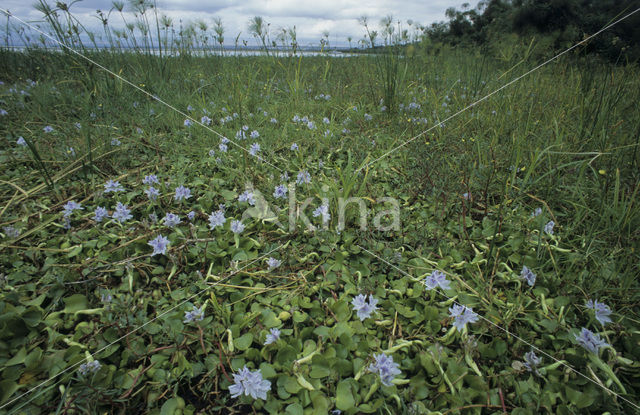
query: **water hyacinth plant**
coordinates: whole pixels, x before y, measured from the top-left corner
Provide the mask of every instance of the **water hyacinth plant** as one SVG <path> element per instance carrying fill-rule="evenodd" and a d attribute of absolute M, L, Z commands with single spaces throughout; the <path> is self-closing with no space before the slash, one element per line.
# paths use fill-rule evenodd
<path fill-rule="evenodd" d="M 529 18 L 552 24 L 558 11 L 544 2 L 508 2 L 448 11 L 444 25 L 398 19 L 414 10 L 409 2 L 390 5 L 397 15 L 364 19 L 349 42 L 326 32 L 317 51 L 307 50 L 314 28 L 254 17 L 239 36 L 220 19 L 191 21 L 152 1 L 118 2 L 95 13 L 74 3 L 41 1 L 27 21 L 17 7 L 5 18 L 5 48 L 0 48 L 0 160 L 0 413 L 284 414 L 569 413 L 636 413 L 640 388 L 640 355 L 634 346 L 640 326 L 637 240 L 640 218 L 638 175 L 639 75 L 631 37 L 639 13 L 617 23 L 627 5 L 593 2 L 583 11 L 570 1 L 563 4 L 568 31 L 527 24 Z M 548 61 L 577 41 L 582 45 Z M 103 24 L 86 25 L 94 16 Z M 340 28 L 352 34 L 345 19 Z"/>

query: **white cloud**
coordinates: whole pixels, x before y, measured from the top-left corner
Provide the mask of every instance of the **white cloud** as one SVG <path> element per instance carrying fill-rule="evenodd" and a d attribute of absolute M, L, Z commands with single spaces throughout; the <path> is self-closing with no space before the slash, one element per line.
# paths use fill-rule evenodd
<path fill-rule="evenodd" d="M 363 15 L 368 16 L 372 26 L 376 26 L 382 17 L 392 15 L 406 26 L 406 21 L 410 19 L 421 24 L 428 24 L 445 19 L 444 12 L 449 7 L 459 7 L 462 0 L 408 0 L 404 1 L 376 0 L 363 1 L 353 0 L 249 0 L 242 1 L 226 0 L 208 0 L 204 1 L 182 0 L 158 0 L 158 11 L 172 18 L 176 26 L 189 21 L 202 20 L 212 26 L 213 17 L 220 17 L 225 27 L 226 43 L 232 44 L 239 32 L 241 38 L 253 43 L 247 29 L 249 20 L 254 16 L 262 16 L 269 25 L 272 34 L 282 27 L 296 26 L 299 44 L 318 44 L 324 31 L 329 31 L 330 35 L 329 39 L 332 44 L 346 45 L 348 35 L 355 40 L 363 38 L 364 30 L 356 20 Z M 96 10 L 109 11 L 112 6 L 112 0 L 86 0 L 73 5 L 71 10 L 84 25 L 98 31 L 102 30 L 101 25 L 96 17 Z M 10 10 L 12 14 L 29 21 L 41 20 L 41 14 L 35 10 L 31 3 L 27 3 L 23 0 L 4 0 L 1 8 Z M 117 27 L 122 27 L 122 20 L 118 13 L 112 13 L 109 23 Z M 127 18 L 132 19 L 129 11 Z M 127 11 L 132 8 L 125 6 Z"/>

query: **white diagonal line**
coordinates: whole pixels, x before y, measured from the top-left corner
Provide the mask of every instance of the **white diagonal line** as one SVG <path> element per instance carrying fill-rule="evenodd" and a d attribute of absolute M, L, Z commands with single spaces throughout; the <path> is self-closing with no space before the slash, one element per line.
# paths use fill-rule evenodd
<path fill-rule="evenodd" d="M 566 367 L 576 374 L 581 376 L 615 396 L 626 402 L 640 411 L 640 406 L 627 399 L 610 389 L 578 371 L 566 363 L 558 359 L 515 334 L 511 332 L 507 329 L 493 322 L 482 315 L 478 314 L 478 317 L 504 332 L 508 335 L 513 337 L 561 365 Z M 358 247 L 372 256 L 382 261 L 395 269 L 401 273 L 411 278 L 416 278 L 394 265 L 372 252 L 357 244 Z M 459 306 L 466 306 L 461 304 L 454 299 L 448 296 L 440 289 L 436 289 L 441 295 Z"/>
<path fill-rule="evenodd" d="M 401 144 L 390 150 L 379 157 L 356 170 L 356 173 L 363 169 L 368 167 L 378 161 L 410 143 L 430 131 L 455 117 L 469 109 L 484 101 L 498 92 L 530 74 L 589 40 L 620 22 L 639 11 L 640 11 L 640 7 L 623 17 L 608 25 L 562 52 L 558 54 L 518 77 L 478 100 L 460 110 L 429 128 L 425 130 Z"/>
<path fill-rule="evenodd" d="M 265 257 L 271 253 L 283 247 L 284 245 L 277 246 L 278 247 L 255 259 L 236 271 L 208 286 L 184 300 L 184 301 L 165 311 L 125 334 L 92 354 L 93 355 L 97 355 L 111 346 L 143 328 L 154 321 L 162 317 L 202 294 L 206 291 L 210 289 L 238 273 L 252 264 Z M 65 373 L 75 369 L 78 366 L 87 361 L 86 357 L 55 375 L 49 378 L 32 388 L 2 405 L 0 409 L 2 409 L 19 399 L 25 396 L 49 382 Z"/>
<path fill-rule="evenodd" d="M 249 150 L 226 137 L 208 126 L 163 100 L 156 95 L 150 93 L 142 88 L 119 75 L 88 57 L 72 48 L 66 45 L 29 23 L 10 13 L 8 10 L 0 8 L 0 10 L 8 16 L 13 18 L 56 43 L 62 47 L 88 61 L 113 76 L 155 100 L 208 130 L 221 138 L 226 138 L 234 145 L 238 147 L 247 153 L 251 154 Z M 284 170 L 281 169 L 259 156 L 254 156 L 258 159 L 264 162 L 277 170 L 282 172 Z"/>

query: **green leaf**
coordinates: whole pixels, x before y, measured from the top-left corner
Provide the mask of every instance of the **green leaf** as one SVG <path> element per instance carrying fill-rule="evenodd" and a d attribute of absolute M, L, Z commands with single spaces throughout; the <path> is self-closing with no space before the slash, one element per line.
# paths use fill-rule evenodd
<path fill-rule="evenodd" d="M 234 346 L 239 350 L 243 351 L 248 349 L 251 345 L 253 341 L 253 334 L 249 333 L 244 334 L 244 335 L 234 339 Z"/>
<path fill-rule="evenodd" d="M 63 299 L 66 308 L 62 311 L 65 313 L 74 313 L 78 311 L 88 309 L 88 300 L 84 295 L 80 294 L 75 294 L 71 296 Z"/>
<path fill-rule="evenodd" d="M 352 390 L 351 384 L 348 380 L 343 380 L 338 383 L 336 391 L 336 407 L 339 409 L 344 411 L 349 410 L 355 407 L 355 399 L 353 395 Z"/>

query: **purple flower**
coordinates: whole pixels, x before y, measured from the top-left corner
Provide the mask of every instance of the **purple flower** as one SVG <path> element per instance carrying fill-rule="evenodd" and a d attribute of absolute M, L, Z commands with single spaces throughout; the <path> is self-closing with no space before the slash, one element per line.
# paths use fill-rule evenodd
<path fill-rule="evenodd" d="M 207 125 L 207 126 L 211 124 L 212 121 L 211 118 L 205 115 L 201 119 L 201 123 Z"/>
<path fill-rule="evenodd" d="M 94 360 L 83 364 L 79 366 L 78 371 L 80 375 L 85 376 L 86 376 L 90 374 L 94 374 L 100 370 L 101 366 L 101 365 L 98 360 Z"/>
<path fill-rule="evenodd" d="M 5 234 L 7 238 L 17 238 L 20 234 L 20 230 L 11 225 L 9 225 L 3 227 L 3 231 Z"/>
<path fill-rule="evenodd" d="M 43 129 L 43 130 L 45 133 L 49 133 L 53 131 L 54 131 L 53 127 L 49 126 L 45 126 Z"/>
<path fill-rule="evenodd" d="M 377 306 L 378 300 L 371 295 L 369 295 L 369 302 L 366 302 L 366 295 L 360 294 L 352 300 L 353 309 L 362 322 L 367 318 L 371 316 L 371 314 L 377 310 Z"/>
<path fill-rule="evenodd" d="M 473 323 L 478 321 L 478 317 L 477 313 L 473 312 L 472 308 L 471 308 L 457 304 L 455 304 L 449 309 L 450 317 L 454 317 L 454 325 L 460 332 L 465 327 L 467 323 Z"/>
<path fill-rule="evenodd" d="M 189 221 L 193 221 L 193 218 L 194 220 L 196 214 L 195 211 L 190 211 L 187 215 L 187 217 Z"/>
<path fill-rule="evenodd" d="M 174 198 L 176 201 L 180 201 L 184 199 L 188 199 L 191 197 L 191 193 L 190 189 L 181 185 L 175 189 L 175 193 Z"/>
<path fill-rule="evenodd" d="M 257 130 L 253 130 L 252 132 L 251 130 L 250 136 L 252 139 L 256 139 L 259 138 L 260 135 L 258 131 Z"/>
<path fill-rule="evenodd" d="M 118 181 L 108 180 L 104 185 L 104 193 L 117 192 L 122 192 L 125 190 L 122 185 Z"/>
<path fill-rule="evenodd" d="M 599 334 L 595 334 L 586 328 L 582 328 L 580 334 L 581 335 L 574 335 L 577 342 L 583 347 L 594 354 L 598 354 L 600 348 L 604 347 L 609 346 L 605 341 L 601 339 Z"/>
<path fill-rule="evenodd" d="M 549 221 L 544 227 L 544 232 L 553 236 L 554 232 L 553 230 L 555 225 L 554 221 Z"/>
<path fill-rule="evenodd" d="M 245 226 L 242 222 L 237 220 L 233 220 L 230 227 L 232 232 L 236 234 L 239 234 L 243 232 L 245 228 Z"/>
<path fill-rule="evenodd" d="M 219 211 L 212 212 L 209 217 L 209 222 L 211 231 L 212 230 L 216 228 L 216 227 L 223 226 L 226 221 L 226 219 L 224 216 L 224 211 L 222 210 L 217 210 Z"/>
<path fill-rule="evenodd" d="M 123 223 L 132 218 L 131 212 L 129 208 L 125 205 L 120 202 L 118 202 L 115 210 L 113 214 L 112 213 L 112 218 L 116 220 L 120 223 Z"/>
<path fill-rule="evenodd" d="M 304 170 L 302 171 L 301 171 L 297 174 L 297 178 L 296 183 L 300 185 L 306 183 L 308 183 L 307 184 L 311 182 L 311 177 L 308 171 Z"/>
<path fill-rule="evenodd" d="M 81 204 L 72 200 L 66 203 L 63 207 L 64 217 L 66 218 L 70 217 L 74 210 L 83 210 Z"/>
<path fill-rule="evenodd" d="M 108 212 L 106 208 L 98 206 L 95 210 L 94 213 L 94 221 L 98 222 L 102 222 L 104 218 L 108 217 Z"/>
<path fill-rule="evenodd" d="M 291 151 L 297 151 L 299 148 L 297 144 L 295 143 L 293 143 L 290 148 Z"/>
<path fill-rule="evenodd" d="M 427 290 L 431 290 L 439 287 L 444 290 L 446 289 L 450 289 L 450 281 L 447 280 L 445 274 L 439 270 L 435 270 L 428 276 L 427 276 L 424 282 Z"/>
<path fill-rule="evenodd" d="M 189 119 L 185 119 L 183 124 L 185 125 L 183 126 L 189 127 L 193 124 L 191 120 Z"/>
<path fill-rule="evenodd" d="M 278 267 L 281 265 L 281 261 L 277 259 L 270 257 L 267 261 L 267 263 L 270 269 L 273 269 Z"/>
<path fill-rule="evenodd" d="M 20 136 L 17 141 L 16 140 L 17 145 L 23 146 L 24 147 L 28 145 L 25 139 L 21 136 Z"/>
<path fill-rule="evenodd" d="M 536 217 L 540 215 L 541 213 L 542 215 L 542 209 L 539 207 L 537 207 L 532 213 L 531 217 Z"/>
<path fill-rule="evenodd" d="M 159 195 L 159 190 L 152 186 L 151 186 L 143 192 L 148 196 L 149 200 L 155 201 Z"/>
<path fill-rule="evenodd" d="M 263 379 L 260 370 L 250 371 L 245 365 L 237 374 L 233 374 L 234 381 L 235 383 L 229 387 L 229 390 L 232 398 L 236 398 L 242 395 L 250 396 L 254 399 L 261 399 L 266 400 L 267 396 L 267 392 L 271 389 L 271 382 Z"/>
<path fill-rule="evenodd" d="M 172 228 L 181 223 L 181 220 L 179 216 L 175 214 L 171 213 L 167 213 L 164 218 L 163 221 L 166 227 Z"/>
<path fill-rule="evenodd" d="M 261 149 L 259 144 L 257 143 L 253 143 L 250 147 L 249 152 L 252 156 L 256 156 L 258 152 L 260 152 Z"/>
<path fill-rule="evenodd" d="M 607 323 L 612 322 L 610 316 L 612 312 L 609 306 L 603 303 L 598 302 L 597 300 L 593 301 L 589 299 L 586 304 L 586 307 L 595 311 L 596 318 L 603 326 Z"/>
<path fill-rule="evenodd" d="M 219 150 L 224 153 L 226 153 L 228 149 L 228 146 L 224 143 L 220 143 L 219 146 Z"/>
<path fill-rule="evenodd" d="M 382 384 L 386 386 L 391 386 L 393 379 L 396 375 L 401 374 L 401 372 L 399 369 L 399 364 L 395 363 L 392 357 L 382 353 L 374 355 L 375 363 L 371 364 L 368 368 L 370 372 L 379 374 Z"/>
<path fill-rule="evenodd" d="M 288 189 L 287 189 L 286 185 L 282 184 L 277 186 L 276 185 L 273 195 L 276 199 L 284 199 L 287 197 L 287 193 Z"/>
<path fill-rule="evenodd" d="M 160 254 L 164 255 L 170 243 L 168 239 L 162 235 L 158 235 L 157 237 L 149 241 L 147 244 L 153 248 L 153 253 L 150 255 L 153 256 Z"/>
<path fill-rule="evenodd" d="M 253 193 L 249 191 L 246 191 L 239 195 L 238 200 L 240 202 L 246 202 L 250 205 L 255 205 L 255 201 Z"/>
<path fill-rule="evenodd" d="M 155 184 L 159 184 L 159 181 L 156 175 L 146 175 L 142 182 L 144 184 L 148 185 Z"/>
<path fill-rule="evenodd" d="M 183 322 L 186 323 L 203 320 L 204 316 L 204 309 L 198 308 L 194 305 L 192 311 L 185 312 L 185 317 Z"/>
<path fill-rule="evenodd" d="M 268 345 L 273 343 L 280 339 L 280 334 L 281 334 L 280 330 L 276 328 L 271 328 L 269 334 L 267 334 L 264 345 Z"/>
<path fill-rule="evenodd" d="M 534 286 L 536 279 L 536 274 L 531 271 L 528 267 L 524 266 L 523 267 L 520 276 L 521 279 L 525 280 L 528 284 L 530 287 Z"/>
<path fill-rule="evenodd" d="M 536 372 L 537 374 L 537 366 L 542 362 L 541 358 L 537 357 L 533 351 L 532 351 L 525 353 L 524 359 L 525 361 L 524 366 L 531 372 Z"/>
<path fill-rule="evenodd" d="M 328 206 L 323 204 L 317 208 L 312 213 L 313 217 L 317 217 L 322 216 L 322 220 L 323 222 L 327 222 L 329 221 L 331 216 L 329 212 Z"/>

